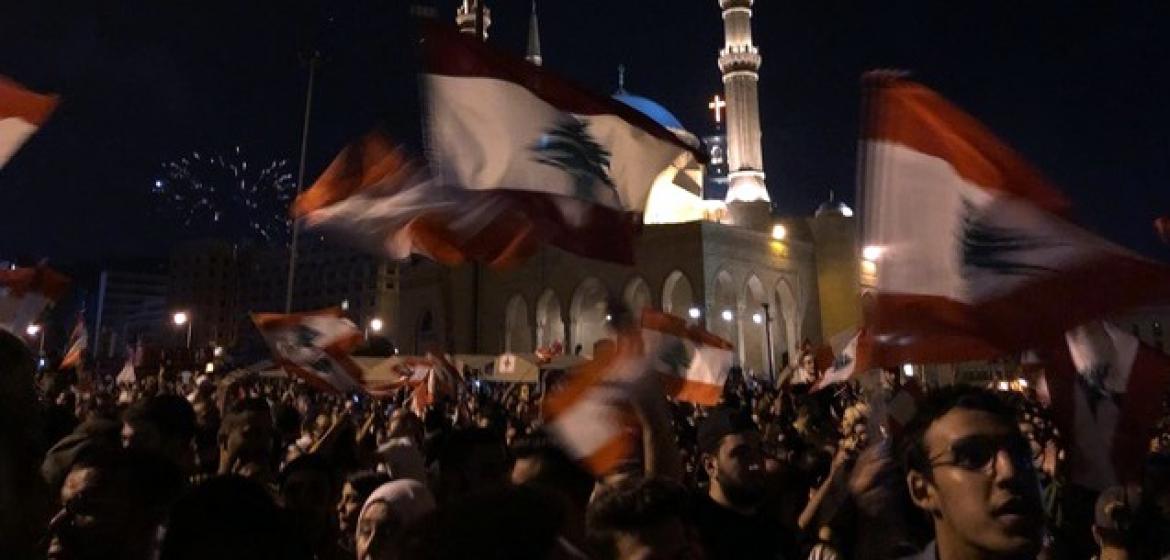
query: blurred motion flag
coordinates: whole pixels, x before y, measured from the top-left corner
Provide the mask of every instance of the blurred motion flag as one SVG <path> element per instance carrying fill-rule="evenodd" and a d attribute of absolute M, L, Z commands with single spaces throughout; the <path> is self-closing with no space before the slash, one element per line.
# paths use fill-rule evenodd
<path fill-rule="evenodd" d="M 1163 243 L 1170 244 L 1170 216 L 1162 216 L 1155 219 L 1154 223 L 1154 227 L 1160 239 Z"/>
<path fill-rule="evenodd" d="M 591 258 L 626 263 L 633 261 L 632 237 L 654 179 L 684 153 L 703 156 L 687 134 L 676 134 L 621 102 L 588 92 L 564 79 L 432 21 L 423 24 L 424 71 L 421 77 L 427 111 L 428 163 L 411 162 L 384 132 L 373 132 L 345 149 L 315 184 L 294 203 L 293 214 L 310 225 L 334 231 L 397 259 L 415 252 L 449 264 L 478 259 L 499 267 L 525 259 L 543 242 Z"/>
<path fill-rule="evenodd" d="M 905 79 L 873 79 L 864 132 L 863 166 L 865 172 L 863 240 L 876 266 L 876 293 L 865 323 L 874 341 L 874 364 L 895 368 L 903 363 L 938 363 L 992 358 L 1038 345 L 1075 326 L 1135 306 L 1170 300 L 1170 267 L 1146 259 L 1079 228 L 1067 218 L 1068 202 L 1032 166 L 978 122 L 931 90 Z"/>
<path fill-rule="evenodd" d="M 734 346 L 729 342 L 710 333 L 698 326 L 688 325 L 684 319 L 646 308 L 642 313 L 641 324 L 644 347 L 648 352 L 652 352 L 650 367 L 661 374 L 664 388 L 667 394 L 677 400 L 708 406 L 715 406 L 721 398 L 729 369 L 734 361 Z"/>
<path fill-rule="evenodd" d="M 640 337 L 633 333 L 620 333 L 615 350 L 596 354 L 594 359 L 574 369 L 561 386 L 545 398 L 544 409 L 547 427 L 570 455 L 598 477 L 612 472 L 633 453 L 636 443 L 631 435 L 632 427 L 638 423 L 626 406 L 634 384 L 648 369 Z"/>
<path fill-rule="evenodd" d="M 70 280 L 63 275 L 42 264 L 35 267 L 6 269 L 0 271 L 0 328 L 21 337 L 29 325 L 37 321 L 45 307 L 50 303 L 56 301 L 67 292 Z"/>
<path fill-rule="evenodd" d="M 12 80 L 0 75 L 0 169 L 4 166 L 22 144 L 47 120 L 54 110 L 58 102 L 58 96 L 32 92 Z"/>
<path fill-rule="evenodd" d="M 362 340 L 362 332 L 343 313 L 339 307 L 316 311 L 290 314 L 264 313 L 253 313 L 251 317 L 269 347 L 275 362 L 291 375 L 297 376 L 321 391 L 346 394 L 363 391 L 361 367 L 351 358 L 350 353 Z"/>
<path fill-rule="evenodd" d="M 1170 386 L 1170 357 L 1142 343 L 1138 338 L 1110 323 L 1098 321 L 1079 326 L 1067 332 L 1064 339 L 1067 345 L 1047 354 L 1049 361 L 1046 378 L 1053 412 L 1071 434 L 1070 461 L 1072 481 L 1097 490 L 1123 482 L 1138 482 L 1151 439 L 1162 416 L 1163 398 Z"/>
<path fill-rule="evenodd" d="M 74 368 L 79 368 L 88 345 L 88 335 L 83 312 L 79 312 L 76 321 L 75 325 L 71 333 L 65 354 L 59 366 L 59 369 Z"/>

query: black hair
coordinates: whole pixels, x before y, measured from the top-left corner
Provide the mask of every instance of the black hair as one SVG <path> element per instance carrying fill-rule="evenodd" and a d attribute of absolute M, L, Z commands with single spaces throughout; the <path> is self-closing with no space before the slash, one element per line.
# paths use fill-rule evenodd
<path fill-rule="evenodd" d="M 346 478 L 346 482 L 351 485 L 363 501 L 380 486 L 391 481 L 390 476 L 386 473 L 369 470 L 365 470 L 352 473 Z"/>
<path fill-rule="evenodd" d="M 220 434 L 227 434 L 233 429 L 242 421 L 245 414 L 252 413 L 266 415 L 271 419 L 271 410 L 266 400 L 259 398 L 254 398 L 250 397 L 235 401 L 229 408 L 227 413 L 221 421 L 220 430 Z"/>
<path fill-rule="evenodd" d="M 596 541 L 600 547 L 613 551 L 613 540 L 616 533 L 631 533 L 646 529 L 676 518 L 685 522 L 690 519 L 686 490 L 676 483 L 653 477 L 627 480 L 609 487 L 597 496 L 587 509 L 586 524 L 590 539 Z"/>
<path fill-rule="evenodd" d="M 123 421 L 132 424 L 140 422 L 148 423 L 155 427 L 163 437 L 183 441 L 189 441 L 194 437 L 196 430 L 196 422 L 194 408 L 185 398 L 177 395 L 165 394 L 146 398 L 137 402 L 127 409 L 123 416 Z"/>
<path fill-rule="evenodd" d="M 548 433 L 539 428 L 532 433 L 515 437 L 510 451 L 515 459 L 534 458 L 539 460 L 540 468 L 535 478 L 527 483 L 545 487 L 566 492 L 574 500 L 581 504 L 587 503 L 595 482 L 594 477 L 568 456 L 556 441 Z"/>
<path fill-rule="evenodd" d="M 1002 420 L 1016 431 L 1016 411 L 998 393 L 982 388 L 970 385 L 961 384 L 934 389 L 917 403 L 915 415 L 904 427 L 896 442 L 896 446 L 903 468 L 907 471 L 913 470 L 923 472 L 927 470 L 928 459 L 924 439 L 926 433 L 932 424 L 952 410 L 958 408 L 986 412 Z"/>
<path fill-rule="evenodd" d="M 298 471 L 314 471 L 323 475 L 329 480 L 331 484 L 336 484 L 337 477 L 336 471 L 331 463 L 322 455 L 314 453 L 302 455 L 288 463 L 280 472 L 277 478 L 279 486 L 283 487 L 291 476 Z"/>

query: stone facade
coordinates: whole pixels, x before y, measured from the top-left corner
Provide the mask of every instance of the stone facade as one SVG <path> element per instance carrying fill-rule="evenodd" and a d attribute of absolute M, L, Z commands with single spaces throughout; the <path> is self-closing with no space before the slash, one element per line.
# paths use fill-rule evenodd
<path fill-rule="evenodd" d="M 758 374 L 767 375 L 770 352 L 777 371 L 793 359 L 804 339 L 817 343 L 827 339 L 821 309 L 829 308 L 834 329 L 857 299 L 856 262 L 822 257 L 803 218 L 785 222 L 797 235 L 780 241 L 760 231 L 706 221 L 646 226 L 636 245 L 636 266 L 630 267 L 587 259 L 553 248 L 545 248 L 516 268 L 499 271 L 476 265 L 448 268 L 420 259 L 401 265 L 399 315 L 391 321 L 392 338 L 404 354 L 423 353 L 431 344 L 452 353 L 498 354 L 506 351 L 524 353 L 559 341 L 567 351 L 591 355 L 594 341 L 610 336 L 606 301 L 622 301 L 627 309 L 656 308 L 693 321 L 736 345 L 739 364 Z M 852 241 L 853 220 L 819 224 L 820 236 Z M 769 349 L 764 307 L 767 303 L 772 345 Z M 852 273 L 851 287 L 840 281 Z"/>

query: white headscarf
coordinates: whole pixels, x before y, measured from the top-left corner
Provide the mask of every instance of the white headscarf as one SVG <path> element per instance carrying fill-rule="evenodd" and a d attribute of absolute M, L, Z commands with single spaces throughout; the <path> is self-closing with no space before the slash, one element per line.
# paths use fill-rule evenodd
<path fill-rule="evenodd" d="M 421 483 L 415 480 L 407 479 L 401 479 L 384 484 L 378 487 L 366 500 L 359 515 L 359 520 L 374 502 L 385 502 L 392 514 L 404 524 L 409 523 L 435 510 L 436 506 L 435 500 L 428 489 Z"/>

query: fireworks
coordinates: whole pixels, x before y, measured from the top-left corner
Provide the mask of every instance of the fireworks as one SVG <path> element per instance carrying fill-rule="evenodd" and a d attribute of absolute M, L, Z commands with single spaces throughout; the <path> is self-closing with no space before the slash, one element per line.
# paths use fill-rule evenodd
<path fill-rule="evenodd" d="M 227 154 L 195 152 L 162 165 L 162 176 L 153 181 L 152 193 L 164 201 L 168 210 L 176 214 L 183 226 L 191 234 L 269 242 L 284 241 L 288 237 L 290 225 L 288 209 L 297 188 L 293 176 L 289 171 L 287 160 L 277 160 L 264 165 L 252 165 L 237 146 Z"/>

